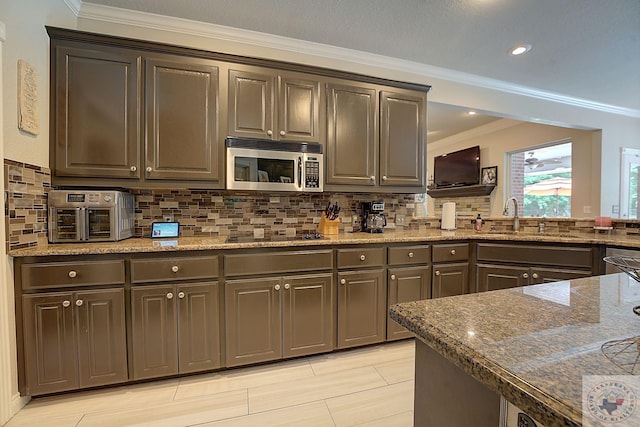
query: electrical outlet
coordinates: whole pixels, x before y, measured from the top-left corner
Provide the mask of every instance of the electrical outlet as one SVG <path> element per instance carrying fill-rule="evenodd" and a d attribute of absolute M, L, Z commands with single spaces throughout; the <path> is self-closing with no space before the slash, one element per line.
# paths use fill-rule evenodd
<path fill-rule="evenodd" d="M 395 219 L 395 224 L 399 226 L 405 226 L 406 224 L 406 215 L 402 214 L 396 214 Z"/>
<path fill-rule="evenodd" d="M 165 222 L 172 222 L 173 220 L 173 215 L 169 214 L 165 214 L 164 216 L 163 214 L 163 218 Z"/>

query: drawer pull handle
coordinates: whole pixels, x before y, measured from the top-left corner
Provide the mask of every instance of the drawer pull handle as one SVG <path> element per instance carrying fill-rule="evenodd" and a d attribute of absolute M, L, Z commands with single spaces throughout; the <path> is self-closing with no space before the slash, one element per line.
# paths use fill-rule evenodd
<path fill-rule="evenodd" d="M 391 275 L 391 280 L 395 280 L 396 279 L 396 275 L 394 274 Z"/>
<path fill-rule="evenodd" d="M 131 166 L 130 168 L 131 172 L 135 172 L 137 171 L 137 167 L 135 166 Z"/>
<path fill-rule="evenodd" d="M 385 175 L 383 175 L 382 180 L 384 181 L 388 180 L 388 177 Z"/>
<path fill-rule="evenodd" d="M 288 290 L 290 289 L 290 284 L 286 283 L 284 286 L 285 289 Z"/>
<path fill-rule="evenodd" d="M 434 274 L 437 276 L 439 276 L 441 274 L 440 271 L 436 270 Z"/>
<path fill-rule="evenodd" d="M 146 172 L 152 172 L 153 170 L 154 169 L 150 166 L 149 165 L 146 169 Z"/>
<path fill-rule="evenodd" d="M 528 279 L 529 277 L 528 273 L 523 273 L 523 278 Z"/>
<path fill-rule="evenodd" d="M 71 301 L 65 300 L 62 303 L 63 307 L 69 307 L 71 303 L 69 302 Z"/>
<path fill-rule="evenodd" d="M 75 278 L 77 276 L 77 272 L 73 270 L 71 270 L 70 272 L 69 270 L 68 276 L 71 278 Z"/>
<path fill-rule="evenodd" d="M 278 291 L 279 291 L 281 287 L 280 288 L 280 284 L 276 284 L 274 287 L 275 290 Z"/>
<path fill-rule="evenodd" d="M 376 177 L 373 175 L 371 176 L 370 177 L 370 181 L 375 182 Z"/>
<path fill-rule="evenodd" d="M 346 283 L 346 279 L 341 279 L 340 281 L 341 285 L 345 285 Z"/>
<path fill-rule="evenodd" d="M 451 255 L 455 255 L 456 253 L 456 251 L 457 250 L 453 249 L 450 251 Z"/>
<path fill-rule="evenodd" d="M 179 266 L 175 265 L 171 267 L 171 271 L 174 273 L 177 273 L 179 270 Z"/>
<path fill-rule="evenodd" d="M 286 132 L 283 130 L 281 130 L 280 133 L 281 136 L 286 136 Z"/>
<path fill-rule="evenodd" d="M 414 253 L 413 252 L 409 252 L 408 255 L 409 258 L 413 258 L 414 257 Z"/>
<path fill-rule="evenodd" d="M 267 132 L 266 132 L 268 136 L 272 136 L 273 135 L 273 131 L 271 130 L 267 130 Z"/>
<path fill-rule="evenodd" d="M 78 299 L 77 301 L 76 299 L 75 305 L 79 307 L 83 305 L 83 301 L 82 299 Z"/>
<path fill-rule="evenodd" d="M 173 293 L 170 292 L 166 294 L 166 298 L 170 300 L 171 299 L 173 299 L 173 295 L 174 297 Z"/>
<path fill-rule="evenodd" d="M 361 261 L 365 261 L 366 257 L 363 253 L 361 256 L 360 254 L 360 259 Z"/>
<path fill-rule="evenodd" d="M 185 297 L 185 293 L 181 291 L 181 292 L 178 293 L 178 298 L 183 299 Z"/>
<path fill-rule="evenodd" d="M 532 276 L 534 279 L 538 279 L 538 277 L 539 277 L 537 273 L 533 273 Z"/>

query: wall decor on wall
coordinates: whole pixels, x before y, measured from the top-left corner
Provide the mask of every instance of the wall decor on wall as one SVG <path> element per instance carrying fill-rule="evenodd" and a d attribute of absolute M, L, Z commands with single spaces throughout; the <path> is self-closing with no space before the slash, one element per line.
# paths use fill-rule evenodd
<path fill-rule="evenodd" d="M 20 130 L 37 136 L 40 132 L 39 125 L 39 120 L 38 103 L 39 105 L 37 82 L 37 71 L 29 64 L 23 60 L 18 60 L 18 126 Z"/>
<path fill-rule="evenodd" d="M 497 184 L 497 166 L 492 166 L 490 167 L 485 167 L 481 169 L 481 183 L 484 184 Z"/>

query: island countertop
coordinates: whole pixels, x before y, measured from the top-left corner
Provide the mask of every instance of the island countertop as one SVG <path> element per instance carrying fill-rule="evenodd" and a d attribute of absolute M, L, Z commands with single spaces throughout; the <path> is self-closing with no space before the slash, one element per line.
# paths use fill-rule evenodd
<path fill-rule="evenodd" d="M 638 348 L 633 340 L 640 336 L 640 318 L 633 313 L 632 308 L 640 304 L 640 284 L 623 273 L 518 288 L 398 304 L 391 307 L 391 317 L 417 335 L 418 339 L 476 379 L 488 388 L 529 413 L 533 418 L 546 425 L 582 425 L 582 375 L 638 375 L 640 366 L 634 370 Z M 633 342 L 633 355 L 615 355 L 616 347 Z"/>

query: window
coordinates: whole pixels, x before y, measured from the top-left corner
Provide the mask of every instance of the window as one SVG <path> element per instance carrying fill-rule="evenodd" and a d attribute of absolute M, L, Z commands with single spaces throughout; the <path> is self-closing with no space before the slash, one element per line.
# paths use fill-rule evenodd
<path fill-rule="evenodd" d="M 639 218 L 638 209 L 639 211 L 638 200 L 638 192 L 640 188 L 638 184 L 640 163 L 640 150 L 627 148 L 622 148 L 621 159 L 620 214 L 622 218 L 635 219 Z"/>
<path fill-rule="evenodd" d="M 508 153 L 509 177 L 509 184 L 508 193 L 518 199 L 521 210 L 520 215 L 526 217 L 571 217 L 571 156 L 572 144 L 569 139 L 549 144 L 533 147 Z"/>

